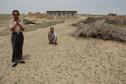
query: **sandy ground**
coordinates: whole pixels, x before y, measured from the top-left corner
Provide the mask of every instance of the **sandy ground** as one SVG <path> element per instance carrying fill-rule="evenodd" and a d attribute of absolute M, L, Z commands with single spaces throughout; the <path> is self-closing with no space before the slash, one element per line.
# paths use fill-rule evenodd
<path fill-rule="evenodd" d="M 126 44 L 124 43 L 110 41 L 106 41 L 102 40 L 89 38 L 89 39 L 80 38 L 78 39 L 74 37 L 71 36 L 71 34 L 75 29 L 76 28 L 70 26 L 71 22 L 67 21 L 66 23 L 60 24 L 54 26 L 58 36 L 58 44 L 57 46 L 48 44 L 47 33 L 49 30 L 49 28 L 39 29 L 35 31 L 27 32 L 24 33 L 25 38 L 24 47 L 24 59 L 26 62 L 26 64 L 20 64 L 16 66 L 18 67 L 12 68 L 11 65 L 12 65 L 11 60 L 12 49 L 11 48 L 11 42 L 10 40 L 11 36 L 1 36 L 0 39 L 0 84 L 126 84 Z"/>

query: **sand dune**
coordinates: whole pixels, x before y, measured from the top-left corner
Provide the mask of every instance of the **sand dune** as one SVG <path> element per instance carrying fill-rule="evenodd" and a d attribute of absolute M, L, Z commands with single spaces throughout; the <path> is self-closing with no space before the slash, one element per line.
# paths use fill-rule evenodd
<path fill-rule="evenodd" d="M 71 36 L 71 34 L 75 29 L 76 28 L 69 26 L 74 22 L 70 21 L 65 22 L 67 23 L 59 24 L 55 25 L 54 27 L 56 30 L 58 37 L 58 44 L 57 46 L 51 45 L 48 44 L 47 33 L 49 29 L 50 28 L 39 29 L 35 31 L 27 32 L 24 33 L 25 38 L 24 47 L 24 59 L 26 62 L 26 64 L 19 64 L 17 67 L 13 68 L 11 66 L 11 56 L 12 52 L 11 48 L 11 44 L 10 40 L 11 36 L 1 36 L 0 39 L 0 84 L 126 84 L 126 44 L 124 43 L 117 42 L 111 41 L 107 41 L 96 39 L 78 39 L 74 37 Z"/>

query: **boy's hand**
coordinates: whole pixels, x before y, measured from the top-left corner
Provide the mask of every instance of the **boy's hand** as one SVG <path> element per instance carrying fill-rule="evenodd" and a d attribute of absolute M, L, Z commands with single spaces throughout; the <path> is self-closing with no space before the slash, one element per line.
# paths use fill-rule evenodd
<path fill-rule="evenodd" d="M 22 31 L 26 30 L 24 28 L 19 22 L 21 22 L 21 20 L 17 20 L 16 24 L 19 26 Z"/>
<path fill-rule="evenodd" d="M 18 25 L 20 25 L 20 22 L 19 24 L 20 20 L 17 20 L 16 23 Z"/>
<path fill-rule="evenodd" d="M 22 27 L 20 23 L 19 24 L 20 20 L 17 20 L 16 23 L 20 28 Z"/>

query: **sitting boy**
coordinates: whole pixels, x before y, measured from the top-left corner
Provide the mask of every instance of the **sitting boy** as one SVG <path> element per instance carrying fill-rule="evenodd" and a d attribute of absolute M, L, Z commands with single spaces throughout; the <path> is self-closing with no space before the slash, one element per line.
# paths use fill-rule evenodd
<path fill-rule="evenodd" d="M 54 29 L 55 28 L 51 27 L 49 33 L 48 34 L 49 44 L 53 44 L 57 45 L 57 36 L 55 31 L 54 33 Z"/>

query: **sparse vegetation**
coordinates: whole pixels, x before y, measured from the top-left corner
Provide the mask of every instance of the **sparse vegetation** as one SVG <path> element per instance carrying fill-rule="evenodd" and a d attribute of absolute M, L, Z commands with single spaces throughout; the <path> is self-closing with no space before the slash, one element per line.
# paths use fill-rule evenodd
<path fill-rule="evenodd" d="M 126 16 L 115 16 L 113 17 L 107 17 L 105 22 L 109 24 L 124 25 L 126 25 Z"/>
<path fill-rule="evenodd" d="M 37 25 L 29 25 L 25 26 L 26 30 L 25 32 L 32 31 L 37 29 L 44 28 L 48 27 L 53 26 L 59 23 L 64 23 L 64 21 L 43 21 L 40 23 L 35 24 Z"/>
<path fill-rule="evenodd" d="M 10 21 L 8 20 L 12 19 L 12 15 L 8 14 L 0 14 L 0 24 L 4 22 L 5 21 Z"/>
<path fill-rule="evenodd" d="M 125 30 L 121 28 L 117 28 L 117 26 L 112 25 L 105 23 L 105 19 L 101 19 L 90 17 L 92 18 L 90 18 L 85 19 L 87 20 L 81 21 L 78 23 L 74 24 L 74 26 L 79 27 L 73 34 L 74 36 L 79 37 L 88 37 L 88 38 L 90 37 L 94 38 L 98 38 L 106 40 L 114 40 L 126 42 L 126 30 Z"/>
<path fill-rule="evenodd" d="M 21 14 L 20 18 L 21 16 L 21 19 L 23 19 L 25 26 L 25 30 L 26 28 L 25 32 L 33 31 L 37 29 L 48 27 L 53 26 L 60 23 L 64 23 L 66 21 L 64 20 L 59 20 L 53 21 L 55 20 L 50 20 L 44 19 L 46 20 L 38 19 L 33 20 L 35 19 L 32 20 L 31 18 L 27 18 L 27 15 L 25 14 Z M 10 14 L 0 14 L 0 27 L 1 31 L 0 32 L 0 36 L 2 36 L 10 34 L 9 32 L 8 34 L 8 30 L 9 22 L 12 18 L 13 20 L 13 16 Z M 40 22 L 35 22 L 39 20 L 40 20 Z"/>

